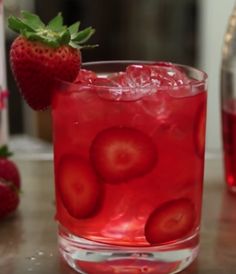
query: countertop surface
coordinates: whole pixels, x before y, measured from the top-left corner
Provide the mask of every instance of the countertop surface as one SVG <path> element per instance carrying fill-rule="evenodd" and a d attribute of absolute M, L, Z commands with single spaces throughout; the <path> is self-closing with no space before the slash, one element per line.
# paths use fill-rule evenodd
<path fill-rule="evenodd" d="M 20 206 L 15 214 L 0 222 L 0 274 L 25 274 L 29 273 L 38 274 L 76 274 L 60 257 L 57 250 L 56 225 L 54 218 L 54 206 L 53 165 L 51 160 L 15 159 L 21 172 L 22 180 L 22 190 Z M 229 194 L 224 184 L 222 162 L 219 157 L 216 159 L 208 159 L 206 162 L 204 186 L 203 209 L 201 231 L 201 240 L 200 253 L 197 260 L 188 268 L 180 274 L 236 274 L 236 195 Z"/>

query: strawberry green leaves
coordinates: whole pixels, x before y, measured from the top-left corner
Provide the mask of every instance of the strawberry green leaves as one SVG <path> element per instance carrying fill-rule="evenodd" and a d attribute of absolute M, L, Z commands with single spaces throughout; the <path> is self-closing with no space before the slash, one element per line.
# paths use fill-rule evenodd
<path fill-rule="evenodd" d="M 95 31 L 92 27 L 89 27 L 79 32 L 75 35 L 74 34 L 73 42 L 78 42 L 82 44 L 86 42 L 87 42 L 88 39 L 93 35 Z"/>
<path fill-rule="evenodd" d="M 38 15 L 36 15 L 27 11 L 22 11 L 21 13 L 23 18 L 22 20 L 26 25 L 31 26 L 32 29 L 36 30 L 42 28 L 46 27 L 45 26 L 45 25 L 41 20 Z"/>
<path fill-rule="evenodd" d="M 79 48 L 77 49 L 88 47 L 95 47 L 92 45 L 84 45 L 88 40 L 94 33 L 95 31 L 92 27 L 88 27 L 83 30 L 79 31 L 80 23 L 81 22 L 77 22 L 72 25 L 68 27 L 63 23 L 63 18 L 60 12 L 56 17 L 55 17 L 46 25 L 42 22 L 40 18 L 36 15 L 27 11 L 21 11 L 21 19 L 13 16 L 8 17 L 8 24 L 9 28 L 16 32 L 21 34 L 29 40 L 34 41 L 39 41 L 45 44 L 55 48 L 59 47 L 62 45 L 69 45 L 74 48 Z"/>
<path fill-rule="evenodd" d="M 56 17 L 55 17 L 48 23 L 47 28 L 52 31 L 59 32 L 64 32 L 66 29 L 65 25 L 64 27 L 63 24 L 63 18 L 60 12 Z"/>
<path fill-rule="evenodd" d="M 80 23 L 81 22 L 77 22 L 73 24 L 69 27 L 68 28 L 69 31 L 71 35 L 71 38 L 74 39 L 75 38 L 78 31 L 79 31 Z"/>
<path fill-rule="evenodd" d="M 12 156 L 13 154 L 14 153 L 10 152 L 7 145 L 4 145 L 0 147 L 0 158 L 6 158 Z"/>
<path fill-rule="evenodd" d="M 25 31 L 32 31 L 33 33 L 34 29 L 32 27 L 23 22 L 23 20 L 21 20 L 13 16 L 10 16 L 8 19 L 8 24 L 9 28 L 18 33 L 20 33 L 24 30 Z"/>
<path fill-rule="evenodd" d="M 45 26 L 45 25 L 37 15 L 31 13 L 26 11 L 23 11 L 21 12 L 22 18 L 18 18 L 14 16 L 10 16 L 8 19 L 8 24 L 11 29 L 16 32 L 19 33 L 24 30 L 24 31 L 35 32 L 41 28 L 44 28 Z"/>

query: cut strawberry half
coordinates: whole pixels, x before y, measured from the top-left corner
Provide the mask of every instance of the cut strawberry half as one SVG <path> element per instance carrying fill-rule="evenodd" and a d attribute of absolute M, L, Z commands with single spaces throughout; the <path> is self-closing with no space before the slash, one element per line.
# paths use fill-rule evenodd
<path fill-rule="evenodd" d="M 58 168 L 59 172 L 58 181 L 58 187 L 60 195 L 64 205 L 67 210 L 69 214 L 75 218 L 84 218 L 89 216 L 93 214 L 97 207 L 101 193 L 101 189 L 93 170 L 87 162 L 77 156 L 68 155 L 64 156 L 60 163 Z"/>
<path fill-rule="evenodd" d="M 195 220 L 195 209 L 193 203 L 188 199 L 182 198 L 177 200 L 173 200 L 165 203 L 153 211 L 149 217 L 145 226 L 145 236 L 147 241 L 151 244 L 162 244 L 171 241 L 176 240 L 185 236 L 190 233 L 194 226 Z"/>
<path fill-rule="evenodd" d="M 203 105 L 201 105 L 197 113 L 196 117 L 194 137 L 195 146 L 197 154 L 200 158 L 204 157 L 205 147 L 205 128 L 206 112 L 206 108 L 204 103 Z"/>
<path fill-rule="evenodd" d="M 157 157 L 157 153 L 155 145 L 150 137 L 137 129 L 125 127 L 113 127 L 104 130 L 97 135 L 92 143 L 90 152 L 91 160 L 96 171 L 105 180 L 114 183 L 141 176 L 151 171 L 156 163 Z"/>

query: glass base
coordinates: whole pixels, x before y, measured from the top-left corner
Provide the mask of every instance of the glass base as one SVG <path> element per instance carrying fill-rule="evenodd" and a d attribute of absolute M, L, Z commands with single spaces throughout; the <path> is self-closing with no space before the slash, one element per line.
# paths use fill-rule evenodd
<path fill-rule="evenodd" d="M 196 233 L 190 237 L 174 244 L 156 247 L 127 247 L 103 244 L 84 239 L 73 235 L 64 230 L 63 228 L 59 227 L 59 250 L 66 262 L 76 271 L 83 274 L 124 274 L 148 273 L 157 274 L 172 274 L 177 273 L 190 265 L 197 256 L 199 248 L 198 239 L 198 233 Z"/>

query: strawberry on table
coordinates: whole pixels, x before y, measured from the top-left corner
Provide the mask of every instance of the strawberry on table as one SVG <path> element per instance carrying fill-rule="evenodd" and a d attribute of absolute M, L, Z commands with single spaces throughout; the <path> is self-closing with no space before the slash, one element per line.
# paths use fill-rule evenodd
<path fill-rule="evenodd" d="M 14 41 L 11 47 L 10 54 L 10 61 L 12 70 L 22 95 L 31 108 L 35 110 L 42 110 L 50 106 L 53 81 L 57 78 L 65 81 L 74 82 L 81 66 L 81 56 L 80 49 L 89 46 L 83 45 L 95 31 L 90 27 L 78 32 L 80 23 L 77 22 L 69 27 L 65 26 L 61 14 L 59 14 L 46 25 L 41 20 L 38 16 L 29 12 L 23 11 L 22 18 L 17 18 L 13 16 L 9 17 L 8 22 L 10 28 L 14 31 L 20 34 Z"/>
<path fill-rule="evenodd" d="M 8 147 L 4 145 L 5 146 L 0 147 L 0 179 L 4 179 L 5 181 L 10 182 L 14 185 L 17 190 L 19 190 L 21 186 L 21 180 L 19 171 L 16 165 L 13 161 L 12 161 L 7 158 L 13 154 L 8 150 Z"/>
<path fill-rule="evenodd" d="M 19 195 L 17 190 L 13 183 L 5 181 L 6 180 L 0 179 L 0 219 L 1 219 L 12 213 L 17 209 L 19 202 Z"/>
<path fill-rule="evenodd" d="M 0 218 L 3 218 L 11 213 L 13 213 L 17 208 L 20 200 L 19 198 L 19 194 L 21 186 L 21 180 L 19 171 L 16 165 L 13 161 L 12 161 L 7 158 L 13 154 L 8 150 L 8 148 L 5 144 L 4 146 L 0 147 Z"/>
<path fill-rule="evenodd" d="M 111 127 L 99 132 L 92 143 L 90 151 L 90 157 L 93 165 L 98 174 L 106 181 L 114 183 L 130 179 L 141 176 L 152 170 L 156 163 L 157 157 L 156 147 L 152 140 L 149 136 L 137 129 L 126 127 Z"/>
<path fill-rule="evenodd" d="M 193 203 L 189 199 L 183 198 L 170 201 L 163 204 L 152 212 L 147 221 L 145 227 L 145 232 L 146 240 L 151 244 L 162 244 L 171 241 L 176 240 L 185 236 L 190 233 L 194 226 L 195 220 L 195 209 Z"/>

